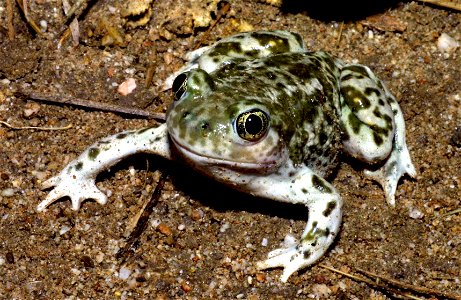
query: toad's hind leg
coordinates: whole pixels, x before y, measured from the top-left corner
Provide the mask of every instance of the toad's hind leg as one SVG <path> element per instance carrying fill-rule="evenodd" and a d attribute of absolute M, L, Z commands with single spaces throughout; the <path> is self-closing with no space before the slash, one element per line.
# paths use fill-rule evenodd
<path fill-rule="evenodd" d="M 416 173 L 407 148 L 405 138 L 405 126 L 402 112 L 396 100 L 384 85 L 368 67 L 355 64 L 342 66 L 340 81 L 341 121 L 344 133 L 344 142 L 345 150 L 351 155 L 369 164 L 383 163 L 376 171 L 366 170 L 365 174 L 381 184 L 386 194 L 387 201 L 390 205 L 395 206 L 395 192 L 399 178 L 406 173 L 413 177 Z"/>

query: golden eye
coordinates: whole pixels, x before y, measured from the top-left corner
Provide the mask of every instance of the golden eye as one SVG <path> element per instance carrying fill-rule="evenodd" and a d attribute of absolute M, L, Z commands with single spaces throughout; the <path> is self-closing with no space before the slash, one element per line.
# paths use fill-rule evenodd
<path fill-rule="evenodd" d="M 175 100 L 179 100 L 185 92 L 187 88 L 187 82 L 188 78 L 187 73 L 183 73 L 179 75 L 178 75 L 173 82 L 172 86 L 172 90 L 174 95 Z"/>
<path fill-rule="evenodd" d="M 236 120 L 236 130 L 239 136 L 243 139 L 249 141 L 257 141 L 263 137 L 266 133 L 268 131 L 270 119 L 267 113 L 260 109 L 253 109 L 240 114 Z"/>

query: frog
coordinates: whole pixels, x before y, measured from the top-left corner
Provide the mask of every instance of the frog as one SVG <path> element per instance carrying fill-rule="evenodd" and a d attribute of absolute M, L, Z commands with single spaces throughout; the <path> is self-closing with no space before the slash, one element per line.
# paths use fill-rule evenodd
<path fill-rule="evenodd" d="M 355 63 L 347 63 L 323 51 L 310 51 L 306 49 L 299 34 L 281 30 L 238 33 L 187 54 L 188 63 L 165 80 L 165 87 L 172 90 L 172 103 L 166 114 L 166 122 L 148 127 L 123 132 L 104 138 L 90 146 L 58 174 L 43 182 L 43 188 L 53 188 L 36 209 L 40 212 L 62 197 L 70 198 L 73 210 L 78 210 L 85 199 L 92 199 L 104 205 L 109 198 L 94 184 L 97 174 L 133 154 L 141 152 L 153 154 L 171 160 L 177 160 L 197 171 L 243 193 L 287 203 L 304 205 L 308 210 L 308 220 L 300 239 L 291 244 L 269 252 L 267 259 L 256 262 L 256 269 L 284 268 L 279 280 L 286 282 L 292 274 L 317 262 L 329 249 L 340 231 L 343 209 L 343 201 L 339 193 L 327 179 L 333 176 L 342 156 L 365 164 L 365 174 L 382 186 L 388 204 L 394 208 L 396 188 L 400 178 L 406 174 L 414 178 L 416 173 L 406 142 L 404 117 L 398 102 L 385 85 L 367 66 Z"/>

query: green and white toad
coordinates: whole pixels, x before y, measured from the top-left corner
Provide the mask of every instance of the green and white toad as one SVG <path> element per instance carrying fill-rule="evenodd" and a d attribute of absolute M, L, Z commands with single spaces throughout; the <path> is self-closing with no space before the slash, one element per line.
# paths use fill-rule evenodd
<path fill-rule="evenodd" d="M 108 197 L 95 186 L 95 178 L 98 173 L 118 162 L 125 157 L 138 152 L 152 153 L 169 159 L 180 159 L 201 172 L 245 193 L 284 202 L 304 204 L 309 210 L 309 218 L 298 245 L 269 252 L 268 259 L 257 263 L 259 269 L 283 267 L 282 281 L 286 281 L 292 273 L 317 261 L 331 245 L 340 228 L 342 213 L 342 199 L 333 186 L 324 179 L 336 167 L 339 153 L 344 150 L 347 154 L 374 166 L 374 170 L 365 172 L 383 186 L 387 201 L 391 206 L 395 205 L 394 195 L 399 178 L 406 173 L 413 177 L 416 173 L 406 145 L 404 119 L 398 103 L 381 81 L 367 67 L 357 64 L 347 64 L 323 52 L 308 52 L 303 46 L 301 37 L 297 34 L 284 31 L 257 31 L 239 34 L 223 39 L 211 46 L 202 48 L 191 53 L 189 63 L 166 81 L 166 86 L 173 88 L 175 100 L 168 112 L 166 124 L 117 134 L 98 141 L 65 167 L 59 175 L 44 182 L 44 188 L 55 187 L 36 209 L 41 211 L 61 197 L 71 197 L 73 210 L 78 210 L 83 200 L 90 198 L 104 205 Z"/>

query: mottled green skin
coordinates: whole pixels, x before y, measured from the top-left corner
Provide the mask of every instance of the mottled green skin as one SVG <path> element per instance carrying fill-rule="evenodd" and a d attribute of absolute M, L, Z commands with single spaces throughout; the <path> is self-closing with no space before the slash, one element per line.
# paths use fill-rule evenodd
<path fill-rule="evenodd" d="M 168 116 L 168 128 L 177 129 L 174 135 L 182 144 L 196 148 L 196 152 L 212 150 L 214 157 L 223 157 L 223 152 L 229 150 L 231 159 L 243 159 L 241 148 L 234 145 L 229 146 L 224 142 L 234 136 L 234 121 L 240 113 L 252 107 L 258 107 L 268 112 L 270 116 L 270 128 L 278 133 L 280 140 L 273 140 L 270 144 L 280 144 L 288 148 L 289 157 L 295 165 L 304 163 L 323 175 L 335 167 L 337 154 L 341 147 L 340 137 L 339 110 L 340 112 L 338 79 L 339 70 L 334 59 L 325 52 L 286 53 L 245 61 L 233 62 L 209 74 L 201 70 L 192 70 L 188 76 L 187 94 L 174 105 Z M 249 153 L 249 160 L 259 159 L 255 153 Z"/>

